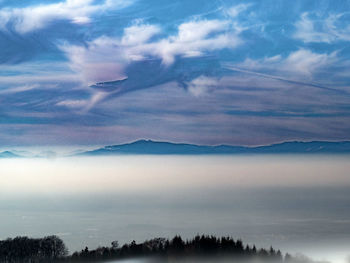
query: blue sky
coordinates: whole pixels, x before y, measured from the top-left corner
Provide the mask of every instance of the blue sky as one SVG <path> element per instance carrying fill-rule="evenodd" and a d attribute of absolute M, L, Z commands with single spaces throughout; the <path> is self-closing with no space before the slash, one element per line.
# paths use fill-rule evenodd
<path fill-rule="evenodd" d="M 141 138 L 203 144 L 223 144 L 258 145 L 291 140 L 350 140 L 350 1 L 346 0 L 250 0 L 218 0 L 214 1 L 194 0 L 95 0 L 38 1 L 0 0 L 0 144 L 5 146 L 70 145 L 104 145 L 131 141 Z"/>

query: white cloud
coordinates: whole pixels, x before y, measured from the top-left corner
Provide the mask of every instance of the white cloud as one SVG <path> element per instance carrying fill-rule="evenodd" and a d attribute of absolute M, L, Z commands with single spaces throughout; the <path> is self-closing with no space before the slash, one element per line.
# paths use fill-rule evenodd
<path fill-rule="evenodd" d="M 69 108 L 78 110 L 82 110 L 82 112 L 86 112 L 90 110 L 94 105 L 105 98 L 108 94 L 105 92 L 95 92 L 89 99 L 73 100 L 64 100 L 57 103 L 56 104 L 57 106 L 61 106 Z"/>
<path fill-rule="evenodd" d="M 71 108 L 81 108 L 85 106 L 86 106 L 87 101 L 85 100 L 63 100 L 65 101 L 61 101 L 56 104 L 58 106 L 63 106 Z"/>
<path fill-rule="evenodd" d="M 241 43 L 236 31 L 229 26 L 231 26 L 228 21 L 210 20 L 205 20 L 201 21 L 193 21 L 182 24 L 178 27 L 178 34 L 162 40 L 155 44 L 156 49 L 151 49 L 147 52 L 162 59 L 165 65 L 169 65 L 173 63 L 176 56 L 189 57 L 194 57 L 201 56 L 204 52 L 222 49 L 225 48 L 233 48 Z"/>
<path fill-rule="evenodd" d="M 215 78 L 211 78 L 203 75 L 191 81 L 192 82 L 187 83 L 187 85 L 188 91 L 196 97 L 202 96 L 206 94 L 216 87 L 218 84 L 218 80 Z"/>
<path fill-rule="evenodd" d="M 234 18 L 236 17 L 241 13 L 248 9 L 252 4 L 241 4 L 234 6 L 228 9 L 226 12 L 230 17 Z"/>
<path fill-rule="evenodd" d="M 214 20 L 204 20 L 200 21 L 192 21 L 185 23 L 181 24 L 178 28 L 178 35 L 169 39 L 173 40 L 175 42 L 180 42 L 182 43 L 191 42 L 206 38 L 210 33 L 218 32 L 222 31 L 228 27 L 228 22 L 226 21 Z"/>
<path fill-rule="evenodd" d="M 148 41 L 155 35 L 161 32 L 161 30 L 159 26 L 153 25 L 148 25 L 136 24 L 136 25 L 129 27 L 124 30 L 124 35 L 121 41 L 121 44 L 125 46 L 131 46 L 138 45 L 144 43 Z"/>
<path fill-rule="evenodd" d="M 102 37 L 88 43 L 86 47 L 80 46 L 63 45 L 61 48 L 67 55 L 70 61 L 70 67 L 79 74 L 84 83 L 91 84 L 98 82 L 117 80 L 123 79 L 127 77 L 124 73 L 125 66 L 133 61 L 137 61 L 151 58 L 161 59 L 164 65 L 169 66 L 174 62 L 177 56 L 186 57 L 196 57 L 201 56 L 207 52 L 227 48 L 233 48 L 241 43 L 238 34 L 229 22 L 216 20 L 203 20 L 199 21 L 193 21 L 181 24 L 178 28 L 178 33 L 164 38 L 151 40 L 161 32 L 161 28 L 157 25 L 137 24 L 125 29 L 124 34 L 121 38 Z"/>
<path fill-rule="evenodd" d="M 177 34 L 163 38 L 159 38 L 161 28 L 156 25 L 150 25 L 137 23 L 125 29 L 122 37 L 118 38 L 113 38 L 104 36 L 87 43 L 86 46 L 78 46 L 66 44 L 59 47 L 66 53 L 69 60 L 69 66 L 79 77 L 82 83 L 86 85 L 91 85 L 100 82 L 119 80 L 127 78 L 125 74 L 125 67 L 134 61 L 138 61 L 148 59 L 160 59 L 166 67 L 170 65 L 175 61 L 177 56 L 186 57 L 196 57 L 201 56 L 207 52 L 227 48 L 233 48 L 242 43 L 232 24 L 226 21 L 212 20 L 201 20 L 199 21 L 193 21 L 179 25 Z M 78 108 L 89 109 L 108 95 L 107 93 L 102 93 L 94 91 L 91 100 L 81 101 L 64 101 L 57 105 L 73 108 Z M 214 84 L 212 79 L 202 77 L 193 81 L 189 86 L 189 91 L 196 96 L 204 95 Z"/>
<path fill-rule="evenodd" d="M 132 3 L 128 0 L 124 1 L 119 0 L 115 1 L 110 1 L 108 0 L 100 4 L 94 4 L 94 0 L 67 0 L 62 2 L 51 4 L 31 6 L 22 8 L 4 8 L 0 10 L 0 28 L 4 29 L 9 25 L 13 25 L 16 31 L 23 34 L 31 31 L 41 29 L 47 26 L 51 22 L 57 20 L 68 20 L 74 23 L 79 24 L 90 23 L 90 16 L 98 12 L 102 12 L 112 8 L 122 8 Z"/>
<path fill-rule="evenodd" d="M 312 76 L 317 70 L 328 65 L 335 61 L 336 53 L 327 54 L 323 54 L 313 53 L 312 51 L 304 49 L 299 50 L 294 52 L 289 55 L 285 60 L 282 67 L 284 71 L 290 71 L 298 73 L 302 75 Z"/>
<path fill-rule="evenodd" d="M 257 60 L 247 59 L 242 63 L 238 66 L 242 68 L 253 70 L 266 70 L 278 72 L 290 75 L 311 78 L 321 69 L 327 66 L 331 65 L 337 61 L 336 52 L 329 54 L 323 54 L 315 53 L 309 50 L 305 49 L 300 49 L 291 53 L 285 58 L 279 55 L 262 59 Z"/>
<path fill-rule="evenodd" d="M 87 47 L 71 45 L 66 44 L 60 47 L 68 57 L 70 61 L 70 67 L 73 71 L 77 72 L 81 80 L 84 84 L 91 85 L 100 82 L 102 82 L 125 79 L 126 77 L 124 73 L 125 66 L 131 61 L 140 60 L 144 59 L 144 55 L 136 50 L 147 42 L 155 35 L 160 32 L 160 28 L 155 25 L 134 25 L 125 29 L 122 39 L 107 37 L 104 36 L 87 43 Z"/>
<path fill-rule="evenodd" d="M 341 40 L 346 41 L 350 41 L 350 27 L 347 22 L 345 18 L 345 14 L 332 14 L 325 18 L 315 17 L 311 18 L 311 14 L 306 12 L 302 14 L 300 20 L 296 22 L 295 27 L 296 27 L 296 31 L 293 38 L 299 39 L 307 43 L 316 42 L 330 43 Z"/>
<path fill-rule="evenodd" d="M 69 65 L 71 69 L 77 73 L 82 83 L 89 85 L 94 84 L 98 82 L 111 81 L 125 78 L 124 71 L 125 56 L 120 46 L 114 44 L 113 39 L 102 37 L 90 42 L 87 47 L 67 45 L 60 46 L 61 48 L 67 55 L 70 61 Z"/>

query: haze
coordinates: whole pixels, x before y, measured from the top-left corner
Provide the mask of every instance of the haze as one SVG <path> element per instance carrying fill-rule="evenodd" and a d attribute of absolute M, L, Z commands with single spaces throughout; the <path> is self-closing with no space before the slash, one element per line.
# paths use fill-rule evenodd
<path fill-rule="evenodd" d="M 87 246 L 91 248 L 107 244 L 116 239 L 122 243 L 133 240 L 142 241 L 156 236 L 169 237 L 179 233 L 186 238 L 199 233 L 222 235 L 231 235 L 244 241 L 266 247 L 273 246 L 292 253 L 303 253 L 316 259 L 326 259 L 336 263 L 344 261 L 349 251 L 350 235 L 350 195 L 350 181 L 349 177 L 350 163 L 347 156 L 271 156 L 148 156 L 137 155 L 131 156 L 42 159 L 0 159 L 0 222 L 2 226 L 1 239 L 18 235 L 39 236 L 56 234 L 63 238 L 72 252 Z"/>

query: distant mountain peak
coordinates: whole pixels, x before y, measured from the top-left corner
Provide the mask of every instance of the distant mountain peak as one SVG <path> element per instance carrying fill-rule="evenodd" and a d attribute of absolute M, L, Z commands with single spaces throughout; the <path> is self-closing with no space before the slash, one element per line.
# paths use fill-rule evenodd
<path fill-rule="evenodd" d="M 21 156 L 14 153 L 10 151 L 5 151 L 0 153 L 0 158 L 17 158 L 21 157 Z"/>

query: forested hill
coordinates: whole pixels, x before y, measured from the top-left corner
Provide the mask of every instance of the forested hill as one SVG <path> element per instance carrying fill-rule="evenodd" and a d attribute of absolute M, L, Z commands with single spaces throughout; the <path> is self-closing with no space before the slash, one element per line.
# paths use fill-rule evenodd
<path fill-rule="evenodd" d="M 91 250 L 87 247 L 79 252 L 75 252 L 69 256 L 65 245 L 59 237 L 55 236 L 34 239 L 26 237 L 20 237 L 0 241 L 0 263 L 29 263 L 64 262 L 115 262 L 126 259 L 136 259 L 138 258 L 149 259 L 145 262 L 183 262 L 189 259 L 193 262 L 197 260 L 200 261 L 212 258 L 215 258 L 215 262 L 220 261 L 221 257 L 227 262 L 236 262 L 239 260 L 245 260 L 257 262 L 291 263 L 297 261 L 288 254 L 284 255 L 278 250 L 272 248 L 266 249 L 258 249 L 254 246 L 245 245 L 241 240 L 235 240 L 230 237 L 200 236 L 199 235 L 189 240 L 183 240 L 179 235 L 171 239 L 157 238 L 140 243 L 133 242 L 119 246 L 118 241 L 113 241 L 110 247 L 101 247 Z"/>

